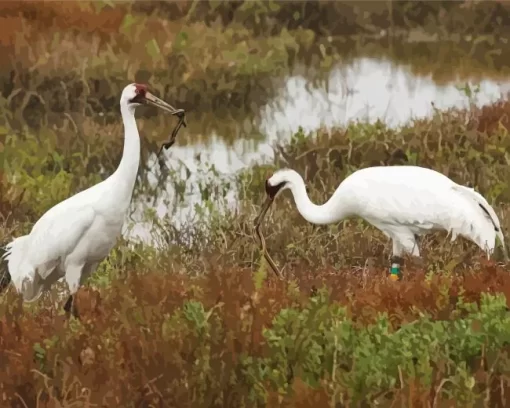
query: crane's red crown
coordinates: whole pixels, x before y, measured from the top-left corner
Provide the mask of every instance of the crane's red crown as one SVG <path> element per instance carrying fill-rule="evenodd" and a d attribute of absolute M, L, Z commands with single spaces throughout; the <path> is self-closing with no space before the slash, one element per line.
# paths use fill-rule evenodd
<path fill-rule="evenodd" d="M 147 91 L 147 85 L 143 84 L 139 84 L 135 83 L 136 84 L 132 84 L 135 86 L 135 95 L 131 100 L 130 98 L 129 103 L 134 103 L 141 104 L 145 103 L 145 99 Z"/>
<path fill-rule="evenodd" d="M 136 94 L 139 94 L 143 96 L 146 94 L 147 90 L 147 85 L 143 84 L 140 84 L 136 83 L 135 86 L 136 89 L 135 90 Z"/>

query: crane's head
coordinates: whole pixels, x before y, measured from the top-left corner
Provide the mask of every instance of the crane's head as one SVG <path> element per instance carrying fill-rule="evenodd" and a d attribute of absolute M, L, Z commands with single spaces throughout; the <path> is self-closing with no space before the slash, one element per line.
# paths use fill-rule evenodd
<path fill-rule="evenodd" d="M 265 187 L 266 193 L 270 199 L 274 199 L 278 193 L 288 188 L 290 188 L 293 183 L 298 182 L 301 178 L 298 173 L 291 169 L 282 169 L 277 171 L 270 177 L 266 179 Z"/>
<path fill-rule="evenodd" d="M 165 102 L 149 92 L 146 85 L 142 84 L 133 83 L 126 86 L 122 92 L 121 101 L 121 105 L 124 105 L 135 108 L 141 105 L 151 105 L 162 109 L 174 115 L 178 115 L 184 112 L 182 109 L 177 109 Z"/>
<path fill-rule="evenodd" d="M 274 199 L 278 193 L 283 190 L 286 184 L 286 181 L 282 181 L 276 184 L 271 182 L 269 177 L 266 181 L 265 186 L 266 194 L 267 194 L 269 198 Z"/>
<path fill-rule="evenodd" d="M 282 191 L 290 187 L 300 179 L 302 180 L 298 173 L 293 170 L 289 169 L 282 169 L 277 171 L 271 176 L 266 179 L 265 186 L 266 193 L 267 195 L 266 200 L 262 206 L 259 214 L 254 221 L 256 228 L 258 228 L 264 217 L 269 208 L 273 202 L 276 196 Z"/>

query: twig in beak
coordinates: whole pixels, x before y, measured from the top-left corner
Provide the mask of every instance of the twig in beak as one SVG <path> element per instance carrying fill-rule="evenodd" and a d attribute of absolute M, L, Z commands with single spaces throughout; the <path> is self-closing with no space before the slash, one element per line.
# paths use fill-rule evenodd
<path fill-rule="evenodd" d="M 154 106 L 158 108 L 162 109 L 179 118 L 179 122 L 174 129 L 170 137 L 169 141 L 163 144 L 162 145 L 157 155 L 158 158 L 163 148 L 167 149 L 171 147 L 175 142 L 176 137 L 179 130 L 182 126 L 186 127 L 187 125 L 185 118 L 185 111 L 182 109 L 177 109 L 172 106 L 166 102 L 159 98 L 149 92 L 146 92 L 143 99 L 143 103 Z"/>
<path fill-rule="evenodd" d="M 185 118 L 185 111 L 182 109 L 180 109 L 171 114 L 178 116 L 179 120 L 178 124 L 177 124 L 172 133 L 168 142 L 162 144 L 159 151 L 157 155 L 157 157 L 159 157 L 164 147 L 166 151 L 168 149 L 175 143 L 176 137 L 178 132 L 181 127 L 182 126 L 186 127 L 187 125 Z"/>
<path fill-rule="evenodd" d="M 267 262 L 270 266 L 273 271 L 279 279 L 283 279 L 282 273 L 279 270 L 275 263 L 270 256 L 267 250 L 265 240 L 260 230 L 260 226 L 263 220 L 265 215 L 273 202 L 272 198 L 268 196 L 259 214 L 254 221 L 255 233 L 259 240 L 261 245 L 262 251 Z"/>

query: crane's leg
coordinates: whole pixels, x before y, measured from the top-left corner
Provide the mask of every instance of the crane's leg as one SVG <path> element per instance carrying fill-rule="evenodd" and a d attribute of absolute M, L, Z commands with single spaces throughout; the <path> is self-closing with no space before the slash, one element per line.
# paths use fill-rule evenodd
<path fill-rule="evenodd" d="M 401 265 L 403 264 L 403 260 L 402 256 L 403 248 L 399 243 L 397 239 L 393 238 L 393 248 L 391 260 L 390 275 L 390 279 L 394 281 L 400 280 L 401 276 Z"/>
<path fill-rule="evenodd" d="M 0 271 L 0 295 L 6 289 L 11 282 L 12 280 L 10 273 L 6 270 L 4 270 L 3 273 Z"/>
<path fill-rule="evenodd" d="M 8 286 L 11 283 L 12 279 L 8 267 L 8 260 L 4 258 L 5 255 L 7 250 L 5 249 L 6 245 L 5 243 L 1 245 L 0 246 L 0 293 L 4 292 L 4 291 Z"/>
<path fill-rule="evenodd" d="M 94 262 L 92 263 L 88 263 L 81 266 L 76 266 L 76 268 L 67 268 L 66 276 L 66 280 L 68 284 L 71 294 L 67 300 L 64 306 L 65 313 L 69 316 L 71 312 L 74 317 L 79 319 L 79 315 L 75 297 L 76 293 L 85 280 L 89 277 L 91 273 L 97 269 L 99 262 Z"/>
<path fill-rule="evenodd" d="M 74 317 L 79 319 L 79 315 L 75 297 L 81 283 L 81 278 L 84 264 L 77 265 L 75 264 L 66 265 L 65 279 L 67 283 L 70 293 L 70 295 L 66 302 L 64 306 L 65 311 L 67 316 L 70 317 L 71 312 Z"/>
<path fill-rule="evenodd" d="M 391 258 L 390 279 L 395 281 L 400 280 L 401 276 L 401 266 L 403 263 L 403 258 L 399 256 L 392 256 Z"/>
<path fill-rule="evenodd" d="M 419 258 L 420 254 L 419 247 L 415 235 L 409 231 L 403 230 L 398 231 L 398 235 L 393 236 L 393 256 L 391 260 L 392 264 L 390 271 L 390 279 L 395 280 L 399 280 L 401 277 L 401 265 L 403 264 L 403 260 L 402 256 L 404 253 L 408 253 Z"/>
<path fill-rule="evenodd" d="M 73 295 L 70 295 L 67 300 L 63 308 L 66 313 L 66 314 L 69 318 L 72 311 L 76 311 L 76 308 L 73 309 L 73 306 L 75 306 L 73 300 Z M 73 313 L 74 316 L 78 318 L 77 314 Z"/>

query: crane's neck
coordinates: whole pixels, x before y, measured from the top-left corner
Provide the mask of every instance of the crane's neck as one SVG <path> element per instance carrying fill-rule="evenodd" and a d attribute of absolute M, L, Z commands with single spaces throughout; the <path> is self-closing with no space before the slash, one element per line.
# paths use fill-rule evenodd
<path fill-rule="evenodd" d="M 119 201 L 125 202 L 129 206 L 137 176 L 140 158 L 140 140 L 134 113 L 136 109 L 127 105 L 121 105 L 121 111 L 124 127 L 125 136 L 122 159 L 117 169 L 111 176 L 112 186 Z"/>
<path fill-rule="evenodd" d="M 299 179 L 296 179 L 289 183 L 289 188 L 291 191 L 297 208 L 300 214 L 309 222 L 314 224 L 323 225 L 337 222 L 349 216 L 349 212 L 342 202 L 338 200 L 339 196 L 336 194 L 330 198 L 327 202 L 322 205 L 317 205 L 311 202 L 306 191 L 306 188 L 303 180 L 300 176 Z"/>

